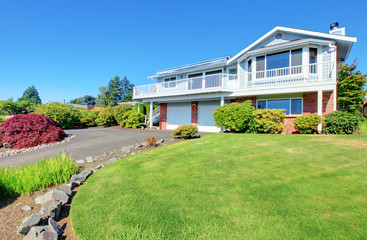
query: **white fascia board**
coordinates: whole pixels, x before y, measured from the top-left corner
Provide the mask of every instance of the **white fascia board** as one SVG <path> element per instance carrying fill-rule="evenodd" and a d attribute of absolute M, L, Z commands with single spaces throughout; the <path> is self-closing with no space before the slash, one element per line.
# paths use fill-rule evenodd
<path fill-rule="evenodd" d="M 201 94 L 186 95 L 178 96 L 164 97 L 152 98 L 142 99 L 142 102 L 151 102 L 149 101 L 158 102 L 179 102 L 188 101 L 207 100 L 220 100 L 221 97 L 227 97 L 231 95 L 231 93 L 229 92 L 227 93 L 221 93 Z"/>
<path fill-rule="evenodd" d="M 357 38 L 355 37 L 344 36 L 331 34 L 327 33 L 317 32 L 292 28 L 278 26 L 273 29 L 254 42 L 246 48 L 232 58 L 227 61 L 227 65 L 233 62 L 238 58 L 245 53 L 250 49 L 255 46 L 259 43 L 264 40 L 272 34 L 277 31 L 284 31 L 288 32 L 301 34 L 319 37 L 326 38 L 333 40 L 338 40 L 350 42 L 357 42 Z"/>
<path fill-rule="evenodd" d="M 249 51 L 239 58 L 238 57 L 238 62 L 240 62 L 250 56 L 264 53 L 270 53 L 273 51 L 284 50 L 282 49 L 292 48 L 305 45 L 305 44 L 324 45 L 329 45 L 330 43 L 335 44 L 335 41 L 329 40 L 324 40 L 308 38 L 309 39 L 302 39 L 289 42 L 282 43 L 261 48 L 250 51 Z"/>

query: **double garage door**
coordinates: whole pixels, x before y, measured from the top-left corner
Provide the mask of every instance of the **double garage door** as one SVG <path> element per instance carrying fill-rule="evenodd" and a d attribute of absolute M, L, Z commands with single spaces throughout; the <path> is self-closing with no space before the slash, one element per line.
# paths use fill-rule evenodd
<path fill-rule="evenodd" d="M 191 107 L 191 102 L 187 103 L 167 103 L 167 129 L 175 129 L 180 125 L 191 124 L 191 114 L 192 116 Z M 213 116 L 214 109 L 220 106 L 220 101 L 202 101 L 198 103 L 198 125 L 199 131 L 217 132 L 221 129 L 215 127 Z"/>

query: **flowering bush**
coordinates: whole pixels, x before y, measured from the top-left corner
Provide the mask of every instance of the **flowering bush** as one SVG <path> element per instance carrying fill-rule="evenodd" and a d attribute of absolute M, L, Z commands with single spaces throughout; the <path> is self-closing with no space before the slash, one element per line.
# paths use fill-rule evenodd
<path fill-rule="evenodd" d="M 320 124 L 322 120 L 322 117 L 317 114 L 311 114 L 304 116 L 300 116 L 295 119 L 294 118 L 295 129 L 296 129 L 302 134 L 307 134 L 316 133 L 318 124 Z"/>
<path fill-rule="evenodd" d="M 17 115 L 7 120 L 0 125 L 0 146 L 7 142 L 12 148 L 17 149 L 32 147 L 42 144 L 54 142 L 62 140 L 66 137 L 65 133 L 57 122 L 50 118 L 45 116 L 34 114 L 28 114 L 24 115 Z"/>
<path fill-rule="evenodd" d="M 190 138 L 195 135 L 198 131 L 198 128 L 196 126 L 190 125 L 181 125 L 172 131 L 172 136 L 179 136 L 186 139 Z"/>

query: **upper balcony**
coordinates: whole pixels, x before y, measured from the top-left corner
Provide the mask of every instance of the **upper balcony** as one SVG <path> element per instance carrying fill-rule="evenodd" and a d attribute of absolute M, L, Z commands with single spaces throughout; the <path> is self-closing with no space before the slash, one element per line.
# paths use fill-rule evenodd
<path fill-rule="evenodd" d="M 138 99 L 156 97 L 177 96 L 182 95 L 203 93 L 220 92 L 231 92 L 239 90 L 246 91 L 246 89 L 277 87 L 283 87 L 301 85 L 334 81 L 336 80 L 335 71 L 335 62 L 326 62 L 324 63 L 320 63 L 288 67 L 255 72 L 248 72 L 244 74 L 217 74 L 166 82 L 160 82 L 152 84 L 139 86 L 134 87 L 134 99 Z"/>

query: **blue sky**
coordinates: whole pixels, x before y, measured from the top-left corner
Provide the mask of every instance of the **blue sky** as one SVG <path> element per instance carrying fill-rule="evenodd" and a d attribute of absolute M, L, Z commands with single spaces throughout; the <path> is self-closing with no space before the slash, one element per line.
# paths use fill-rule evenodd
<path fill-rule="evenodd" d="M 338 21 L 340 27 L 346 27 L 346 35 L 358 37 L 358 41 L 353 47 L 347 63 L 351 63 L 358 57 L 359 68 L 363 73 L 367 73 L 367 48 L 366 44 L 367 32 L 367 16 L 365 11 L 367 4 L 363 1 L 299 1 L 231 1 L 114 1 L 75 0 L 51 1 L 22 1 L 0 1 L 0 100 L 11 98 L 18 99 L 29 85 L 35 85 L 39 92 L 42 100 L 67 101 L 87 94 L 97 96 L 99 87 L 107 85 L 108 81 L 116 75 L 125 76 L 136 85 L 153 83 L 147 77 L 153 75 L 158 70 L 229 55 L 233 56 L 247 46 L 277 25 L 324 32 L 328 32 L 330 23 Z"/>

